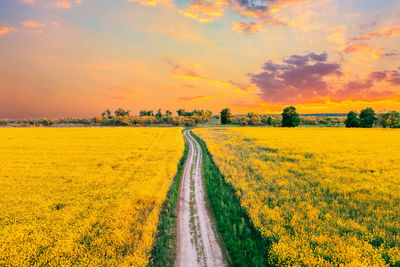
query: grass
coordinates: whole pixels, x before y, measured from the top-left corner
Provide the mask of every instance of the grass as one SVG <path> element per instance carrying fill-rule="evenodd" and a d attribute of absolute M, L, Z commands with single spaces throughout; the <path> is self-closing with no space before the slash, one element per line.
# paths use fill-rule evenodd
<path fill-rule="evenodd" d="M 227 183 L 214 162 L 210 154 L 204 141 L 192 133 L 201 146 L 203 153 L 203 172 L 207 194 L 213 212 L 215 217 L 217 228 L 223 239 L 233 266 L 269 266 L 267 262 L 269 242 L 262 238 L 261 234 L 254 226 L 244 208 L 241 207 L 240 200 L 231 184 Z"/>
<path fill-rule="evenodd" d="M 180 183 L 185 164 L 188 154 L 189 147 L 187 143 L 185 143 L 185 148 L 184 153 L 178 165 L 178 169 L 168 193 L 165 201 L 164 201 L 160 215 L 159 223 L 157 231 L 156 241 L 151 254 L 151 260 L 149 266 L 173 266 L 176 258 L 176 233 L 177 211 L 178 196 Z"/>

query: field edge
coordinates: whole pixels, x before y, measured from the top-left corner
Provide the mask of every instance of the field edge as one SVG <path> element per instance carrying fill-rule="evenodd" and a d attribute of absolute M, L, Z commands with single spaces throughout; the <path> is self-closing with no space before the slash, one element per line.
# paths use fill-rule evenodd
<path fill-rule="evenodd" d="M 185 163 L 188 156 L 189 146 L 185 140 L 185 147 L 184 152 L 178 164 L 177 171 L 167 194 L 166 200 L 162 203 L 162 208 L 159 215 L 159 223 L 157 227 L 157 232 L 149 263 L 148 266 L 173 266 L 175 261 L 176 253 L 176 231 L 177 211 L 177 207 L 179 188 L 182 175 Z"/>
<path fill-rule="evenodd" d="M 240 204 L 240 200 L 231 184 L 226 181 L 224 177 L 220 172 L 218 166 L 214 163 L 212 155 L 209 151 L 205 142 L 191 131 L 192 135 L 199 143 L 203 152 L 203 170 L 204 182 L 206 187 L 207 195 L 215 220 L 217 229 L 223 240 L 233 266 L 274 266 L 268 263 L 268 250 L 270 243 L 262 237 L 261 233 L 255 228 L 246 210 Z"/>

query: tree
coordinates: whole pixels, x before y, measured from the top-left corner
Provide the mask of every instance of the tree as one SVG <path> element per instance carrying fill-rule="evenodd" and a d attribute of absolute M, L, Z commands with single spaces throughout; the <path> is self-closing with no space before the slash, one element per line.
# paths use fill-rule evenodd
<path fill-rule="evenodd" d="M 172 116 L 172 112 L 168 110 L 166 110 L 166 116 L 168 117 Z"/>
<path fill-rule="evenodd" d="M 284 109 L 282 115 L 282 127 L 297 127 L 300 123 L 300 118 L 297 112 L 296 113 L 296 108 L 292 106 L 291 106 Z"/>
<path fill-rule="evenodd" d="M 144 110 L 140 111 L 139 115 L 140 117 L 147 116 L 154 116 L 153 112 L 152 110 L 148 111 L 147 110 Z"/>
<path fill-rule="evenodd" d="M 362 110 L 359 116 L 360 120 L 360 126 L 366 128 L 372 128 L 375 123 L 377 119 L 376 114 L 372 108 L 367 108 L 363 110 Z"/>
<path fill-rule="evenodd" d="M 381 123 L 384 128 L 388 127 L 393 128 L 400 128 L 400 113 L 396 111 L 392 111 L 388 113 L 382 115 L 381 119 Z"/>
<path fill-rule="evenodd" d="M 249 112 L 247 116 L 249 117 L 247 118 L 251 118 L 257 115 L 254 114 L 256 113 L 251 112 Z"/>
<path fill-rule="evenodd" d="M 206 121 L 209 121 L 212 117 L 212 112 L 209 110 L 206 111 L 204 116 Z"/>
<path fill-rule="evenodd" d="M 350 111 L 347 116 L 347 119 L 345 121 L 345 125 L 347 128 L 351 128 L 360 127 L 361 123 L 359 118 L 357 117 L 357 113 L 353 111 Z"/>
<path fill-rule="evenodd" d="M 267 120 L 267 125 L 270 125 L 271 127 L 272 123 L 272 119 L 273 121 L 272 117 L 269 116 Z"/>
<path fill-rule="evenodd" d="M 112 118 L 111 113 L 112 112 L 108 109 L 102 113 L 102 117 L 106 117 L 110 119 Z"/>
<path fill-rule="evenodd" d="M 232 116 L 231 112 L 229 108 L 227 108 L 223 109 L 220 113 L 221 117 L 221 124 L 228 124 L 232 123 Z"/>
<path fill-rule="evenodd" d="M 161 109 L 159 109 L 155 116 L 158 120 L 159 119 L 163 116 L 162 115 Z"/>
<path fill-rule="evenodd" d="M 177 110 L 178 117 L 179 116 L 185 116 L 186 114 L 186 113 L 185 109 L 181 109 Z"/>
<path fill-rule="evenodd" d="M 127 111 L 123 110 L 125 109 L 119 108 L 118 109 L 114 111 L 114 113 L 116 117 L 120 116 L 122 117 L 129 116 L 130 112 L 130 110 L 125 110 Z"/>

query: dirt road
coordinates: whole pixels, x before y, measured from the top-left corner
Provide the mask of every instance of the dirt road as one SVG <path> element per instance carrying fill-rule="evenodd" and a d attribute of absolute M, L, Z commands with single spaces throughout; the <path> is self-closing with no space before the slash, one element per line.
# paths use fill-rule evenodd
<path fill-rule="evenodd" d="M 178 210 L 177 235 L 177 256 L 175 266 L 181 267 L 194 266 L 227 266 L 223 251 L 218 241 L 218 235 L 211 219 L 209 210 L 206 205 L 202 174 L 202 151 L 198 142 L 191 136 L 190 131 L 185 131 L 184 136 L 189 146 L 189 152 L 181 180 L 179 195 Z"/>

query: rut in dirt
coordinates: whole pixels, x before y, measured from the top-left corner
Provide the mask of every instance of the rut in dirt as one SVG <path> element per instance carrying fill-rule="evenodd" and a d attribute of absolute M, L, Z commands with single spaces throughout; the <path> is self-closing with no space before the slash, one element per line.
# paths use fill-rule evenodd
<path fill-rule="evenodd" d="M 182 176 L 179 192 L 177 224 L 177 254 L 175 266 L 227 266 L 227 262 L 224 256 L 224 249 L 220 244 L 220 239 L 213 223 L 205 198 L 205 192 L 203 184 L 202 167 L 202 151 L 199 144 L 190 133 L 190 131 L 185 131 L 184 136 L 186 141 L 189 145 L 189 152 Z"/>

